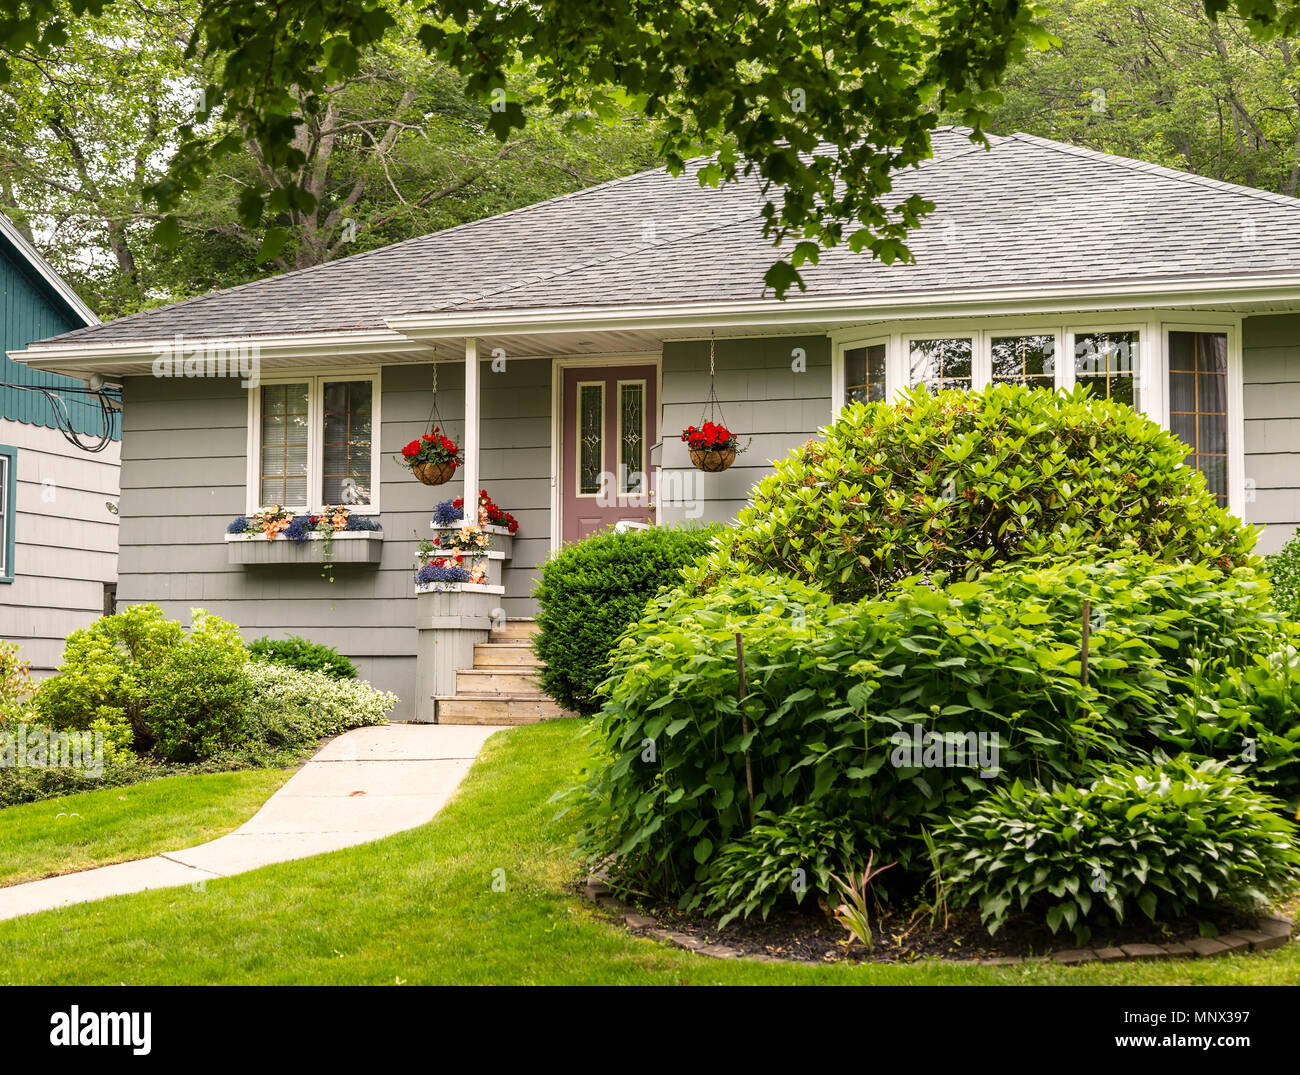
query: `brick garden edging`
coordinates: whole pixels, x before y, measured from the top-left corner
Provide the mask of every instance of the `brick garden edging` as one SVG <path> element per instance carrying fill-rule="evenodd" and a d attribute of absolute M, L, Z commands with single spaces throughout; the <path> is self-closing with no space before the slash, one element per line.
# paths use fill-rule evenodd
<path fill-rule="evenodd" d="M 1269 913 L 1257 919 L 1255 929 L 1236 930 L 1215 938 L 1200 938 L 1167 944 L 1129 944 L 1118 947 L 1062 949 L 1041 957 L 995 957 L 983 959 L 955 960 L 938 957 L 939 961 L 958 964 L 1011 965 L 1051 960 L 1062 964 L 1073 965 L 1094 961 L 1109 962 L 1152 961 L 1195 958 L 1210 958 L 1235 952 L 1262 951 L 1283 947 L 1289 941 L 1293 926 L 1292 919 Z M 655 921 L 618 901 L 600 878 L 593 876 L 586 879 L 583 896 L 601 908 L 618 914 L 628 930 L 699 954 L 722 959 L 745 959 L 757 962 L 804 963 L 808 961 L 765 955 L 750 955 L 724 944 L 706 944 L 690 934 L 659 927 Z"/>

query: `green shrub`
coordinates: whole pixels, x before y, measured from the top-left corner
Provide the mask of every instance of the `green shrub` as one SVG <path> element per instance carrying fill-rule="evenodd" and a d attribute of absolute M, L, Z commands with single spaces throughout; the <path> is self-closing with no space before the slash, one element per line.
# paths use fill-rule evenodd
<path fill-rule="evenodd" d="M 1276 607 L 1290 617 L 1300 620 L 1300 531 L 1277 552 L 1265 558 L 1268 571 L 1272 582 Z"/>
<path fill-rule="evenodd" d="M 150 701 L 150 679 L 185 634 L 180 624 L 167 619 L 158 605 L 146 604 L 130 606 L 113 616 L 103 617 L 68 635 L 59 672 L 42 682 L 33 698 L 33 706 L 43 722 L 57 729 L 88 729 L 96 718 L 129 725 L 138 747 L 145 750 L 153 738 L 144 716 Z"/>
<path fill-rule="evenodd" d="M 249 644 L 248 649 L 253 657 L 300 670 L 322 672 L 336 679 L 355 679 L 359 673 L 356 667 L 347 657 L 340 654 L 335 648 L 297 636 L 292 636 L 286 639 L 260 638 Z"/>
<path fill-rule="evenodd" d="M 80 768 L 47 766 L 0 767 L 0 808 L 28 803 L 80 792 L 97 790 L 108 787 L 120 787 L 153 778 L 161 773 L 158 769 L 129 753 L 111 763 L 106 756 L 103 771 L 99 776 Z"/>
<path fill-rule="evenodd" d="M 171 762 L 185 762 L 206 758 L 243 738 L 246 711 L 253 691 L 248 671 L 249 657 L 236 626 L 201 610 L 194 610 L 191 631 L 170 650 L 148 679 L 149 703 L 145 715 L 159 757 Z"/>
<path fill-rule="evenodd" d="M 762 479 L 722 546 L 709 558 L 713 578 L 734 570 L 777 573 L 822 585 L 838 601 L 878 595 L 909 575 L 972 577 L 1004 563 L 1044 555 L 1070 559 L 1084 548 L 1117 549 L 1127 541 L 1162 559 L 1207 561 L 1227 570 L 1248 563 L 1257 533 L 1214 503 L 1199 472 L 1183 465 L 1186 448 L 1177 438 L 1123 404 L 1090 397 L 1082 387 L 1069 394 L 999 384 L 979 393 L 914 391 L 895 404 L 856 404 L 846 409 L 821 441 L 809 441 Z"/>
<path fill-rule="evenodd" d="M 1219 763 L 1179 757 L 1162 763 L 1109 767 L 1101 778 L 1085 787 L 1000 787 L 935 834 L 954 905 L 977 904 L 991 933 L 1015 910 L 1042 912 L 1054 933 L 1062 924 L 1075 930 L 1078 943 L 1086 943 L 1092 922 L 1110 916 L 1121 922 L 1139 912 L 1150 918 L 1185 915 L 1225 904 L 1249 905 L 1283 891 L 1300 877 L 1300 855 L 1294 825 L 1276 812 L 1282 804 L 1252 789 L 1246 778 Z"/>
<path fill-rule="evenodd" d="M 398 702 L 395 695 L 377 690 L 365 681 L 334 678 L 322 672 L 300 670 L 264 660 L 252 660 L 249 667 L 251 693 L 248 702 L 244 746 L 275 748 L 310 745 L 353 728 L 386 723 L 386 713 Z"/>
<path fill-rule="evenodd" d="M 543 565 L 541 577 L 533 595 L 538 604 L 535 650 L 545 667 L 539 679 L 544 690 L 564 707 L 587 715 L 598 709 L 597 688 L 604 677 L 610 648 L 621 632 L 638 619 L 650 598 L 662 587 L 681 583 L 680 570 L 705 553 L 720 527 L 676 528 L 661 527 L 623 533 L 605 532 L 561 548 Z"/>
<path fill-rule="evenodd" d="M 987 795 L 991 778 L 1079 782 L 1110 760 L 1147 761 L 1154 750 L 1186 747 L 1225 758 L 1239 756 L 1244 737 L 1255 741 L 1259 778 L 1294 785 L 1300 753 L 1300 726 L 1279 700 L 1245 695 L 1215 710 L 1193 668 L 1240 669 L 1244 683 L 1262 655 L 1295 670 L 1294 629 L 1269 608 L 1268 587 L 1247 567 L 1226 576 L 1207 564 L 1163 563 L 1143 553 L 1089 563 L 1020 564 L 935 590 L 914 582 L 887 598 L 835 605 L 823 591 L 784 577 L 726 577 L 699 595 L 673 590 L 656 598 L 611 654 L 610 695 L 595 724 L 598 751 L 582 803 L 582 848 L 591 859 L 611 864 L 614 883 L 716 909 L 721 896 L 766 909 L 765 886 L 721 888 L 711 869 L 713 853 L 744 836 L 748 826 L 745 763 L 748 749 L 755 785 L 755 808 L 781 820 L 798 808 L 840 821 L 855 844 L 859 866 L 872 850 L 908 869 L 926 861 L 921 833 Z M 955 748 L 973 734 L 998 737 L 994 772 L 970 766 L 931 766 L 900 751 L 896 733 L 911 741 L 914 732 Z M 1079 682 L 1083 597 L 1092 603 L 1089 684 Z M 735 632 L 743 633 L 746 657 L 745 736 L 738 697 Z"/>
<path fill-rule="evenodd" d="M 30 709 L 30 700 L 33 689 L 31 684 L 29 663 L 21 659 L 19 648 L 15 643 L 0 641 L 0 728 L 13 721 L 20 721 L 26 719 Z"/>
<path fill-rule="evenodd" d="M 249 687 L 246 675 L 247 652 L 236 627 L 200 609 L 192 610 L 192 630 L 187 634 L 179 623 L 167 619 L 157 604 L 130 606 L 114 616 L 103 617 L 68 637 L 59 671 L 41 684 L 33 699 L 33 707 L 42 721 L 54 729 L 103 730 L 110 751 L 132 746 L 138 754 L 153 749 L 164 760 L 185 761 L 205 757 L 240 738 Z"/>

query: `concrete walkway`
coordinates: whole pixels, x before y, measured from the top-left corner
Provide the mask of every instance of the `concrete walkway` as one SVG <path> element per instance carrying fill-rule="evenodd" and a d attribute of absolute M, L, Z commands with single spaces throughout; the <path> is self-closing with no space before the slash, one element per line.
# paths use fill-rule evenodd
<path fill-rule="evenodd" d="M 150 889 L 187 885 L 372 841 L 428 822 L 451 797 L 495 726 L 387 725 L 353 730 L 331 741 L 265 803 L 256 815 L 233 832 L 202 845 L 157 856 L 0 888 L 0 920 L 83 902 Z"/>

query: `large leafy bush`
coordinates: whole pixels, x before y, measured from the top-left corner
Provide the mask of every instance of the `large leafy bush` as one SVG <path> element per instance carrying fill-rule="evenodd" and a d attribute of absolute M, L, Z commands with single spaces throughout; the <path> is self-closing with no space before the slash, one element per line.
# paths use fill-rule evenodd
<path fill-rule="evenodd" d="M 755 809 L 780 821 L 795 809 L 838 822 L 862 861 L 873 848 L 911 868 L 925 863 L 920 830 L 943 822 L 988 794 L 991 778 L 1077 782 L 1114 758 L 1144 762 L 1156 748 L 1238 757 L 1247 738 L 1255 743 L 1254 772 L 1280 785 L 1295 786 L 1300 735 L 1293 711 L 1247 694 L 1226 707 L 1207 697 L 1195 669 L 1239 670 L 1244 684 L 1259 658 L 1295 665 L 1294 630 L 1269 608 L 1267 587 L 1246 567 L 1229 576 L 1208 565 L 1164 562 L 1132 552 L 1099 562 L 1022 565 L 933 589 L 914 581 L 889 597 L 837 605 L 820 589 L 776 576 L 728 576 L 700 595 L 677 591 L 657 597 L 612 653 L 611 695 L 595 724 L 602 755 L 586 789 L 583 846 L 591 858 L 612 864 L 614 881 L 720 911 L 738 906 L 766 911 L 782 893 L 758 870 L 740 887 L 722 869 L 750 846 L 745 766 L 747 750 L 755 784 Z M 996 772 L 982 774 L 971 767 L 929 767 L 898 756 L 893 736 L 915 730 L 955 745 L 973 734 L 997 735 Z M 1086 688 L 1080 683 L 1082 600 L 1091 603 L 1090 677 Z M 743 633 L 749 690 L 742 708 L 738 700 L 735 633 Z"/>
<path fill-rule="evenodd" d="M 536 651 L 545 666 L 539 679 L 544 690 L 564 707 L 589 715 L 599 707 L 596 690 L 605 676 L 609 650 L 622 631 L 639 618 L 647 603 L 662 587 L 680 583 L 681 569 L 706 553 L 719 527 L 670 528 L 663 527 L 617 533 L 608 531 L 560 548 L 542 567 L 541 577 L 533 595 L 538 605 Z"/>
<path fill-rule="evenodd" d="M 152 679 L 185 633 L 180 623 L 168 620 L 157 604 L 132 605 L 112 616 L 103 617 L 68 635 L 61 665 L 55 675 L 43 681 L 33 699 L 33 706 L 43 722 L 56 729 L 88 729 L 97 719 L 115 727 L 128 729 L 141 749 L 154 739 L 145 718 L 152 696 Z"/>
<path fill-rule="evenodd" d="M 998 788 L 935 834 L 954 904 L 976 904 L 992 933 L 1016 910 L 1041 911 L 1054 933 L 1062 924 L 1075 930 L 1080 944 L 1089 937 L 1089 922 L 1102 918 L 1180 916 L 1226 902 L 1249 906 L 1283 890 L 1300 878 L 1300 850 L 1295 842 L 1296 826 L 1277 812 L 1281 804 L 1253 789 L 1246 778 L 1217 762 L 1183 759 L 1111 768 L 1088 786 L 1026 787 L 1019 782 Z"/>
<path fill-rule="evenodd" d="M 244 734 L 245 715 L 252 691 L 247 650 L 235 626 L 202 610 L 194 610 L 191 631 L 174 645 L 148 677 L 149 703 L 144 715 L 159 757 L 171 762 L 185 762 L 206 758 L 239 741 Z"/>
<path fill-rule="evenodd" d="M 979 393 L 914 391 L 895 404 L 856 404 L 846 409 L 821 440 L 806 443 L 761 480 L 724 546 L 710 558 L 715 576 L 736 569 L 787 575 L 823 586 L 838 601 L 882 593 L 904 577 L 939 573 L 970 578 L 1006 562 L 1046 555 L 1069 558 L 1085 548 L 1118 549 L 1128 540 L 1161 559 L 1205 561 L 1227 570 L 1248 563 L 1256 532 L 1216 505 L 1199 472 L 1183 465 L 1186 448 L 1175 436 L 1123 404 L 1091 397 L 1082 387 L 1069 394 L 998 384 Z"/>
<path fill-rule="evenodd" d="M 356 666 L 335 648 L 297 636 L 291 636 L 286 639 L 260 638 L 249 644 L 248 649 L 253 657 L 305 671 L 318 671 L 337 679 L 356 679 L 358 672 Z"/>

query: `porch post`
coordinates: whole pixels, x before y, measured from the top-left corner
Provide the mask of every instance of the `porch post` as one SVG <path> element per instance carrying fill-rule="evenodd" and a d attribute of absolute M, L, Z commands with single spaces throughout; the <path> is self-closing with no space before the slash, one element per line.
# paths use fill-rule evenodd
<path fill-rule="evenodd" d="M 463 458 L 462 475 L 464 492 L 463 497 L 462 520 L 467 525 L 473 525 L 478 520 L 478 493 L 480 486 L 479 452 L 480 438 L 480 372 L 477 339 L 468 336 L 465 341 L 465 371 L 464 384 L 465 428 L 463 442 Z"/>

